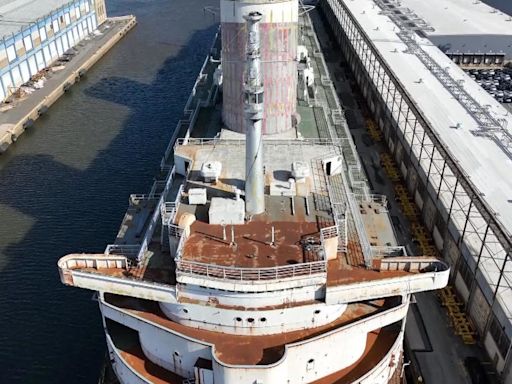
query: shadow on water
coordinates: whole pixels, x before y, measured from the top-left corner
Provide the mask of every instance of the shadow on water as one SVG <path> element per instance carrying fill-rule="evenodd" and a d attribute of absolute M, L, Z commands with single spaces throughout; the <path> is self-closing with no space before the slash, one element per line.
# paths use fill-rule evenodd
<path fill-rule="evenodd" d="M 113 240 L 126 206 L 129 193 L 143 192 L 149 189 L 168 141 L 179 118 L 192 86 L 217 28 L 214 24 L 206 29 L 196 31 L 176 55 L 167 59 L 151 83 L 146 84 L 122 77 L 107 77 L 90 86 L 86 82 L 74 88 L 72 93 L 83 91 L 86 96 L 129 107 L 129 115 L 107 148 L 100 151 L 86 169 L 76 169 L 47 154 L 10 154 L 0 172 L 0 204 L 20 214 L 31 223 L 24 237 L 13 243 L 0 245 L 0 250 L 5 259 L 0 267 L 0 383 L 95 383 L 105 350 L 103 335 L 96 303 L 90 300 L 93 293 L 62 286 L 59 280 L 56 262 L 60 256 L 72 252 L 101 252 L 106 244 Z M 1 221 L 1 226 L 9 226 L 8 222 Z"/>

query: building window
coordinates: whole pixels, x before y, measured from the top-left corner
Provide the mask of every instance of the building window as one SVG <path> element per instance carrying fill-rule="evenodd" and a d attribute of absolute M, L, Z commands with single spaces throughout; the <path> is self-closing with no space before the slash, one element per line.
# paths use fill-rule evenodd
<path fill-rule="evenodd" d="M 44 28 L 40 28 L 39 31 L 40 40 L 41 42 L 45 41 L 47 37 L 45 28 L 43 27 Z"/>
<path fill-rule="evenodd" d="M 58 32 L 60 28 L 59 29 L 59 24 L 58 20 L 54 20 L 52 24 L 52 28 L 55 34 L 56 33 Z"/>
<path fill-rule="evenodd" d="M 30 51 L 33 47 L 31 36 L 27 36 L 23 38 L 23 41 L 25 48 L 26 51 Z"/>
<path fill-rule="evenodd" d="M 70 25 L 71 23 L 70 15 L 71 14 L 67 13 L 65 15 L 65 21 L 66 25 Z"/>
<path fill-rule="evenodd" d="M 15 60 L 17 56 L 16 57 L 16 52 L 14 46 L 15 45 L 11 45 L 7 47 L 7 57 L 9 62 L 11 62 Z"/>
<path fill-rule="evenodd" d="M 77 6 L 75 9 L 75 14 L 77 19 L 79 19 L 81 17 L 80 10 Z"/>
<path fill-rule="evenodd" d="M 510 346 L 510 340 L 496 318 L 494 314 L 491 314 L 491 321 L 489 331 L 496 344 L 501 355 L 503 359 L 505 359 Z"/>

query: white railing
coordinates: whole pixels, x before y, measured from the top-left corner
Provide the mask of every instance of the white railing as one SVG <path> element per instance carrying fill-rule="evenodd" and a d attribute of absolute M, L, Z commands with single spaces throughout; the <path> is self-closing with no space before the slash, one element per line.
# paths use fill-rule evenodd
<path fill-rule="evenodd" d="M 178 225 L 170 224 L 168 226 L 168 234 L 170 237 L 181 238 L 183 234 L 183 228 L 179 227 Z"/>
<path fill-rule="evenodd" d="M 176 216 L 177 210 L 176 204 L 173 202 L 164 202 L 166 203 L 162 204 L 161 209 L 162 225 L 166 226 L 170 225 Z"/>
<path fill-rule="evenodd" d="M 128 245 L 118 244 L 108 244 L 104 252 L 105 255 L 121 255 L 126 257 L 130 259 L 135 259 L 139 253 L 141 245 L 139 244 Z"/>
<path fill-rule="evenodd" d="M 163 222 L 164 225 L 171 225 L 175 218 L 180 206 L 183 193 L 184 189 L 184 184 L 181 184 L 176 194 L 175 202 L 164 202 L 161 207 Z"/>
<path fill-rule="evenodd" d="M 186 135 L 187 139 L 190 135 L 191 130 L 196 119 L 198 111 L 201 106 L 207 106 L 216 94 L 216 85 L 212 81 L 212 85 L 208 93 L 207 99 L 204 101 L 199 100 L 194 107 L 194 109 L 190 109 L 195 99 L 197 90 L 197 88 L 206 75 L 205 70 L 210 60 L 210 55 L 207 55 L 204 61 L 200 71 L 184 108 L 184 114 L 186 115 L 190 114 L 191 116 L 185 119 L 179 120 L 174 132 L 167 147 L 161 162 L 161 169 L 165 169 L 166 163 L 174 148 L 174 144 L 181 129 L 181 124 L 188 124 Z M 215 46 L 219 37 L 219 31 L 217 31 L 210 49 L 210 53 Z"/>
<path fill-rule="evenodd" d="M 322 228 L 320 231 L 320 236 L 322 241 L 328 239 L 338 236 L 338 230 L 337 226 L 332 226 L 330 227 Z"/>
<path fill-rule="evenodd" d="M 353 194 L 349 194 L 348 199 L 350 210 L 358 236 L 364 258 L 365 264 L 368 267 L 370 267 L 372 262 L 372 256 L 373 256 L 371 247 L 363 220 L 360 212 L 359 207 L 354 198 Z"/>
<path fill-rule="evenodd" d="M 153 213 L 150 223 L 145 233 L 137 258 L 138 262 L 142 260 L 152 240 L 157 224 L 160 220 L 161 210 L 162 205 L 165 203 L 165 199 L 168 194 L 174 178 L 175 172 L 175 167 L 173 167 L 166 181 L 164 189 L 162 192 L 156 208 Z"/>
<path fill-rule="evenodd" d="M 359 194 L 355 194 L 354 196 L 357 202 L 362 203 L 375 203 L 381 205 L 385 211 L 387 211 L 388 203 L 387 197 L 385 195 L 375 194 L 363 195 Z"/>
<path fill-rule="evenodd" d="M 279 139 L 265 139 L 268 145 L 297 146 L 324 145 L 328 145 L 338 147 L 342 147 L 344 142 L 349 140 L 347 139 L 333 138 L 335 139 L 327 138 L 304 138 L 299 140 Z M 244 139 L 228 139 L 216 137 L 212 138 L 178 138 L 175 143 L 174 149 L 180 146 L 186 145 L 205 146 L 217 145 L 236 146 L 241 147 L 245 146 L 246 140 Z"/>
<path fill-rule="evenodd" d="M 372 246 L 372 253 L 373 257 L 379 257 L 400 256 L 407 256 L 407 252 L 405 247 L 401 246 Z"/>
<path fill-rule="evenodd" d="M 181 275 L 198 276 L 223 280 L 248 281 L 263 281 L 276 280 L 308 276 L 319 274 L 325 274 L 327 270 L 327 265 L 325 261 L 320 261 L 267 268 L 243 268 L 223 266 L 209 264 L 179 259 L 176 258 L 176 266 L 177 276 Z"/>
<path fill-rule="evenodd" d="M 422 257 L 393 257 L 380 259 L 380 271 L 396 271 L 417 272 L 421 273 L 436 272 L 442 272 L 448 270 L 449 266 L 444 262 L 436 258 Z"/>
<path fill-rule="evenodd" d="M 89 254 L 70 254 L 59 259 L 58 266 L 62 271 L 66 271 L 76 269 L 93 269 L 97 270 L 106 269 L 127 269 L 129 262 L 126 257 L 119 255 Z"/>
<path fill-rule="evenodd" d="M 155 200 L 153 201 L 160 199 L 161 195 L 162 194 L 155 193 L 151 194 L 131 194 L 129 198 L 129 204 L 132 205 L 136 205 L 140 203 L 142 201 L 148 201 Z"/>

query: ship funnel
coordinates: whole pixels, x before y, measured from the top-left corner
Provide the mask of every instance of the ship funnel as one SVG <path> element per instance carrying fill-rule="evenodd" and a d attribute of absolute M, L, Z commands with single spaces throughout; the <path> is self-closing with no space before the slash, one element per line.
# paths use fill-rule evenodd
<path fill-rule="evenodd" d="M 260 12 L 252 12 L 243 17 L 246 21 L 247 27 L 246 70 L 244 89 L 244 111 L 246 123 L 246 182 L 245 186 L 246 206 L 246 212 L 247 216 L 263 213 L 265 209 L 264 192 L 263 149 L 262 131 L 263 109 L 263 96 L 264 92 L 261 75 L 260 44 L 260 34 L 259 23 L 263 17 Z"/>

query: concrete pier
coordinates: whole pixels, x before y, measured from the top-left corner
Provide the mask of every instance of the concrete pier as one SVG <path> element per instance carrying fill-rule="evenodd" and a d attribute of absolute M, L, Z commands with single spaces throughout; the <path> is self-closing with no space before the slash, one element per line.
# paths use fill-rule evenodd
<path fill-rule="evenodd" d="M 99 29 L 102 35 L 92 35 L 89 40 L 84 40 L 76 46 L 78 52 L 69 62 L 63 63 L 63 68 L 56 71 L 50 70 L 50 76 L 48 76 L 43 88 L 36 90 L 32 93 L 19 99 L 15 99 L 12 103 L 1 105 L 5 108 L 0 114 L 0 154 L 6 151 L 9 146 L 16 141 L 21 134 L 28 128 L 75 83 L 79 81 L 84 74 L 120 40 L 136 25 L 136 16 L 128 16 L 109 18 Z"/>

